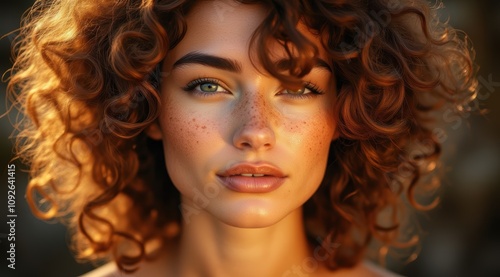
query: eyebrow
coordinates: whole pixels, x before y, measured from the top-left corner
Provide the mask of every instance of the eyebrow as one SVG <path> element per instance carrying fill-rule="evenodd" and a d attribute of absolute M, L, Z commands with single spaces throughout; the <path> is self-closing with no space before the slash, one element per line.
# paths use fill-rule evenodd
<path fill-rule="evenodd" d="M 241 73 L 242 67 L 240 63 L 235 60 L 202 53 L 194 51 L 196 52 L 191 52 L 183 56 L 179 59 L 173 64 L 173 69 L 188 64 L 199 64 L 208 66 L 236 73 Z M 322 68 L 332 73 L 332 70 L 328 63 L 322 59 L 316 57 L 316 63 L 314 67 Z M 285 69 L 289 67 L 290 60 L 283 59 L 279 61 L 278 60 L 277 65 L 279 69 Z"/>
<path fill-rule="evenodd" d="M 201 53 L 197 52 L 190 52 L 179 59 L 174 63 L 173 67 L 174 69 L 182 65 L 189 64 L 199 64 L 208 66 L 236 73 L 240 73 L 242 70 L 242 66 L 238 61 L 234 60 Z"/>

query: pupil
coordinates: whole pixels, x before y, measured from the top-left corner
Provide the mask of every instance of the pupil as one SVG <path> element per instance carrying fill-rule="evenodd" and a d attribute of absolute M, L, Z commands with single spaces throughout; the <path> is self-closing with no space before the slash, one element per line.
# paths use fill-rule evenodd
<path fill-rule="evenodd" d="M 202 83 L 200 87 L 202 91 L 207 92 L 213 92 L 217 91 L 217 88 L 218 86 L 211 83 L 204 83 L 203 85 Z"/>

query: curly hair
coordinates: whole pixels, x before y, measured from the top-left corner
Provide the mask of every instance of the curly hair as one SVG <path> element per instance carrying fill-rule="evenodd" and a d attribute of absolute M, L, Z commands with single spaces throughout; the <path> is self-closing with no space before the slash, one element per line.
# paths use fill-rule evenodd
<path fill-rule="evenodd" d="M 27 188 L 27 200 L 35 215 L 43 219 L 61 218 L 71 230 L 73 246 L 78 258 L 84 260 L 114 259 L 122 271 L 135 271 L 140 261 L 149 257 L 150 247 L 176 236 L 175 230 L 181 221 L 179 192 L 172 185 L 165 169 L 162 144 L 146 137 L 144 130 L 158 118 L 161 107 L 158 89 L 160 78 L 159 65 L 169 52 L 184 36 L 187 27 L 185 16 L 196 2 L 187 0 L 127 0 L 105 1 L 38 0 L 24 18 L 22 28 L 14 46 L 16 56 L 9 83 L 9 91 L 15 99 L 15 104 L 26 117 L 18 124 L 17 153 L 30 167 L 31 179 Z M 304 214 L 308 234 L 314 243 L 338 243 L 338 247 L 326 262 L 331 269 L 353 266 L 361 260 L 373 238 L 381 242 L 386 252 L 389 247 L 404 247 L 418 243 L 418 232 L 404 242 L 401 238 L 405 225 L 403 209 L 407 203 L 418 209 L 435 207 L 436 201 L 426 206 L 417 202 L 416 187 L 439 186 L 434 178 L 422 178 L 437 169 L 441 144 L 433 132 L 432 123 L 442 105 L 452 105 L 458 113 L 475 98 L 477 85 L 473 51 L 465 36 L 437 18 L 438 3 L 432 7 L 424 0 L 376 1 L 239 0 L 244 4 L 260 3 L 268 8 L 266 16 L 253 35 L 251 45 L 257 48 L 259 61 L 269 73 L 284 83 L 294 83 L 310 71 L 319 49 L 295 28 L 302 21 L 313 33 L 318 34 L 332 64 L 337 86 L 336 115 L 340 137 L 331 143 L 326 174 L 318 190 L 305 205 Z M 269 40 L 277 40 L 288 54 L 290 69 L 283 74 L 264 47 Z"/>

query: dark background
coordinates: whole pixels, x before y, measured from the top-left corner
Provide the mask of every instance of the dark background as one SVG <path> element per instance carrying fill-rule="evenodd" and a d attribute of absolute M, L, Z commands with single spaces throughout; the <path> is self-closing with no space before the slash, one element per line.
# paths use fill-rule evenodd
<path fill-rule="evenodd" d="M 422 251 L 417 261 L 405 266 L 390 264 L 391 269 L 407 276 L 500 276 L 500 127 L 500 85 L 486 86 L 488 79 L 500 83 L 500 60 L 497 52 L 500 48 L 500 1 L 488 0 L 477 1 L 455 0 L 444 0 L 446 8 L 442 12 L 444 18 L 450 17 L 452 25 L 465 31 L 474 43 L 477 54 L 476 62 L 480 65 L 479 75 L 483 81 L 482 96 L 478 102 L 490 111 L 486 116 L 472 115 L 459 124 L 457 120 L 449 121 L 445 127 L 447 138 L 443 145 L 448 154 L 443 157 L 447 167 L 443 188 L 441 205 L 426 216 L 422 222 L 425 233 L 421 243 Z M 7 269 L 6 251 L 8 227 L 6 223 L 7 203 L 7 167 L 12 157 L 12 142 L 9 138 L 12 128 L 8 117 L 1 117 L 0 123 L 0 276 L 76 276 L 93 269 L 92 265 L 76 263 L 67 246 L 68 236 L 64 227 L 57 223 L 46 223 L 35 218 L 31 213 L 24 198 L 27 181 L 27 177 L 21 170 L 22 166 L 16 162 L 16 212 L 18 216 L 16 220 L 16 270 Z M 19 27 L 20 15 L 34 2 L 26 0 L 1 4 L 0 17 L 0 35 L 6 34 Z M 11 66 L 10 45 L 13 34 L 0 40 L 0 72 L 4 72 Z M 0 115 L 6 111 L 5 98 L 5 83 L 0 85 Z"/>

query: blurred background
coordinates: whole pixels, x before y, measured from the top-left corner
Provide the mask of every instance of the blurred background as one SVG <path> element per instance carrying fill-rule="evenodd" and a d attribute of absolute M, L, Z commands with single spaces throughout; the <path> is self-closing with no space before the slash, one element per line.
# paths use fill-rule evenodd
<path fill-rule="evenodd" d="M 421 244 L 422 250 L 417 260 L 407 265 L 389 264 L 391 269 L 405 276 L 500 276 L 500 81 L 500 5 L 500 1 L 492 0 L 469 1 L 465 0 L 444 0 L 445 8 L 442 12 L 443 18 L 450 17 L 452 25 L 466 32 L 470 37 L 477 53 L 476 62 L 480 65 L 479 78 L 482 87 L 480 100 L 476 101 L 484 108 L 489 109 L 490 113 L 484 116 L 474 115 L 451 119 L 443 129 L 446 139 L 443 146 L 446 151 L 444 157 L 447 171 L 443 185 L 441 205 L 425 215 L 421 223 L 424 233 Z M 92 269 L 91 264 L 80 264 L 76 262 L 67 246 L 68 236 L 65 227 L 60 224 L 43 222 L 32 215 L 24 198 L 27 181 L 27 177 L 21 170 L 22 166 L 17 162 L 16 179 L 16 259 L 15 270 L 8 269 L 6 257 L 8 228 L 7 223 L 7 167 L 13 155 L 11 135 L 12 127 L 8 117 L 1 117 L 0 122 L 0 255 L 0 276 L 77 276 Z M 16 0 L 2 3 L 0 13 L 0 35 L 4 35 L 18 28 L 21 15 L 33 2 L 32 0 Z M 4 72 L 11 66 L 10 43 L 14 35 L 8 35 L 0 40 L 0 72 Z M 0 115 L 6 111 L 5 98 L 5 83 L 0 83 Z"/>

